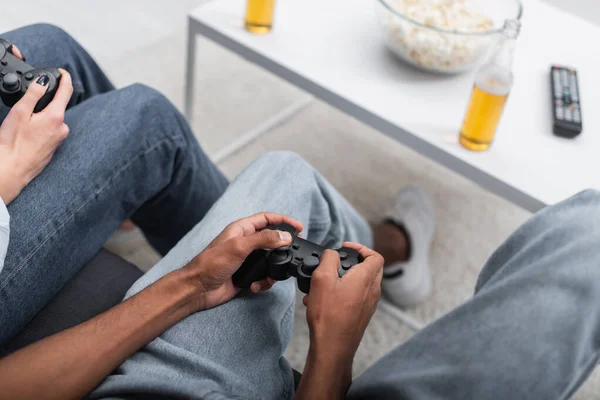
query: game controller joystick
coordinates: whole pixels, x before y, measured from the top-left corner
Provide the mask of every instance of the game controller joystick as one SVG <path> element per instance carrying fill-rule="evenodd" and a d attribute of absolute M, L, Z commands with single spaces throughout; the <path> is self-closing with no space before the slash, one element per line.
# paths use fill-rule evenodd
<path fill-rule="evenodd" d="M 292 241 L 290 245 L 271 250 L 258 249 L 251 253 L 232 277 L 234 285 L 240 288 L 249 288 L 252 283 L 269 277 L 278 281 L 287 279 L 293 276 L 297 279 L 298 288 L 305 293 L 309 293 L 312 274 L 319 265 L 321 257 L 326 248 L 296 236 L 297 232 L 293 226 L 286 224 L 267 226 L 265 229 L 288 231 L 292 236 Z M 350 268 L 363 261 L 356 250 L 343 247 L 337 250 L 340 257 L 340 266 L 337 272 L 341 278 Z"/>
<path fill-rule="evenodd" d="M 45 108 L 52 100 L 57 90 L 61 76 L 60 70 L 53 68 L 49 68 L 37 69 L 21 60 L 12 54 L 12 44 L 4 39 L 0 39 L 0 97 L 2 101 L 6 106 L 11 107 L 19 101 L 23 96 L 32 82 L 36 82 L 40 76 L 46 76 L 48 79 L 47 90 L 43 97 L 39 100 L 34 109 L 34 112 L 38 112 Z"/>

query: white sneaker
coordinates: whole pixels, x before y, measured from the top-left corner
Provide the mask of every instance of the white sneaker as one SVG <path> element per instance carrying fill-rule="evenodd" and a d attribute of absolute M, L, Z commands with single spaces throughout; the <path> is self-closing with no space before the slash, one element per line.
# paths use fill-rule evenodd
<path fill-rule="evenodd" d="M 403 227 L 407 234 L 409 240 L 410 250 L 408 261 L 386 266 L 383 273 L 382 292 L 386 298 L 397 306 L 402 307 L 417 303 L 428 297 L 431 291 L 431 273 L 429 263 L 429 255 L 435 227 L 435 214 L 432 200 L 423 190 L 415 186 L 410 185 L 399 192 L 391 210 L 386 214 L 386 218 Z"/>

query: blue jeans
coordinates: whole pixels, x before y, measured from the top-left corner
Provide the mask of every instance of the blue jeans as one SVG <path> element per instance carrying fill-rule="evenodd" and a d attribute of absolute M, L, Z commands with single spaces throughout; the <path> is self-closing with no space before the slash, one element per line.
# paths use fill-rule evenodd
<path fill-rule="evenodd" d="M 50 165 L 8 209 L 13 217 L 9 268 L 12 276 L 0 275 L 3 336 L 34 313 L 102 244 L 123 218 L 131 214 L 157 248 L 169 253 L 130 289 L 128 297 L 194 257 L 229 221 L 266 209 L 290 215 L 305 223 L 308 238 L 327 246 L 338 246 L 343 239 L 372 244 L 367 222 L 310 166 L 293 153 L 268 153 L 253 163 L 227 188 L 223 177 L 201 151 L 184 121 L 165 98 L 150 89 L 135 85 L 124 90 L 95 95 L 67 112 L 72 133 Z M 600 192 L 588 191 L 539 213 L 519 229 L 493 254 L 481 273 L 474 298 L 433 323 L 376 363 L 352 384 L 348 399 L 494 399 L 567 398 L 591 372 L 598 360 L 600 341 Z M 189 398 L 292 398 L 294 391 L 291 370 L 282 355 L 291 333 L 295 281 L 279 282 L 270 292 L 235 299 L 225 305 L 192 315 L 165 332 L 126 361 L 91 394 L 90 398 L 120 398 L 152 393 Z M 45 25 L 47 36 L 65 34 Z"/>
<path fill-rule="evenodd" d="M 139 84 L 115 91 L 109 81 L 82 47 L 63 31 L 50 25 L 40 24 L 19 29 L 0 36 L 16 44 L 32 65 L 65 67 L 72 75 L 77 95 L 65 117 L 71 133 L 58 150 L 50 164 L 8 207 L 11 218 L 11 235 L 4 268 L 0 274 L 0 346 L 11 338 L 93 257 L 124 219 L 130 218 L 138 225 L 155 248 L 165 254 L 204 217 L 207 210 L 222 194 L 229 183 L 202 151 L 183 116 L 160 93 Z M 2 105 L 0 111 L 4 116 L 9 110 Z"/>

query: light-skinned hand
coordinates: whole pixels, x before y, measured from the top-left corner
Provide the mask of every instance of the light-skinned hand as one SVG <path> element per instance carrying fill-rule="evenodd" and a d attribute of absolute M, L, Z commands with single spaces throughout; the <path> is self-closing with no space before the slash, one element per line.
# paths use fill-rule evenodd
<path fill-rule="evenodd" d="M 6 204 L 14 200 L 27 185 L 40 174 L 52 158 L 56 150 L 69 133 L 69 128 L 64 122 L 65 112 L 73 91 L 71 76 L 67 71 L 60 69 L 62 76 L 60 83 L 54 98 L 47 107 L 35 115 L 33 111 L 37 103 L 46 92 L 47 87 L 35 82 L 31 84 L 23 97 L 12 108 L 0 126 L 0 195 Z"/>

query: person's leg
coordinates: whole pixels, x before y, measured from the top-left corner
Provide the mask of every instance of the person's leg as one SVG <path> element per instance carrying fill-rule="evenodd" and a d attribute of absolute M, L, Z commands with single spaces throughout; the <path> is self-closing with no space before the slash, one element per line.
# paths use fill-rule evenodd
<path fill-rule="evenodd" d="M 144 231 L 158 250 L 165 253 L 201 219 L 226 188 L 228 182 L 203 152 L 184 118 L 167 99 L 156 91 L 139 84 L 95 96 L 67 111 L 65 120 L 71 129 L 70 135 L 57 151 L 51 163 L 8 207 L 11 218 L 11 237 L 0 281 L 0 345 L 16 334 L 96 253 L 125 218 L 131 217 Z"/>
<path fill-rule="evenodd" d="M 567 399 L 591 372 L 598 362 L 600 346 L 600 192 L 589 190 L 537 214 L 521 227 L 492 255 L 480 275 L 475 296 L 469 301 L 433 323 L 379 361 L 352 384 L 348 399 L 516 399 Z"/>
<path fill-rule="evenodd" d="M 17 46 L 26 58 L 26 62 L 32 66 L 41 68 L 48 67 L 61 67 L 68 71 L 72 76 L 74 91 L 70 105 L 74 105 L 92 96 L 115 89 L 108 78 L 93 59 L 81 45 L 65 31 L 53 25 L 41 23 L 27 26 L 1 34 L 0 36 Z M 4 119 L 9 109 L 0 103 L 0 120 Z"/>
<path fill-rule="evenodd" d="M 293 397 L 294 388 L 291 368 L 282 355 L 289 340 L 292 326 L 296 281 L 291 279 L 276 284 L 270 291 L 256 295 L 242 296 L 216 308 L 193 314 L 168 330 L 128 360 L 95 391 L 91 398 L 117 397 L 131 393 L 159 393 L 169 396 L 179 395 L 184 398 L 203 398 L 284 399 Z M 307 239 L 329 247 L 339 247 L 344 240 L 357 241 L 371 247 L 372 235 L 369 226 L 339 193 L 311 167 L 297 155 L 284 151 L 264 154 L 239 175 L 202 221 L 162 260 L 133 286 L 128 293 L 130 297 L 169 272 L 182 267 L 205 247 L 230 222 L 265 210 L 290 216 L 302 222 L 305 228 L 303 234 Z"/>

